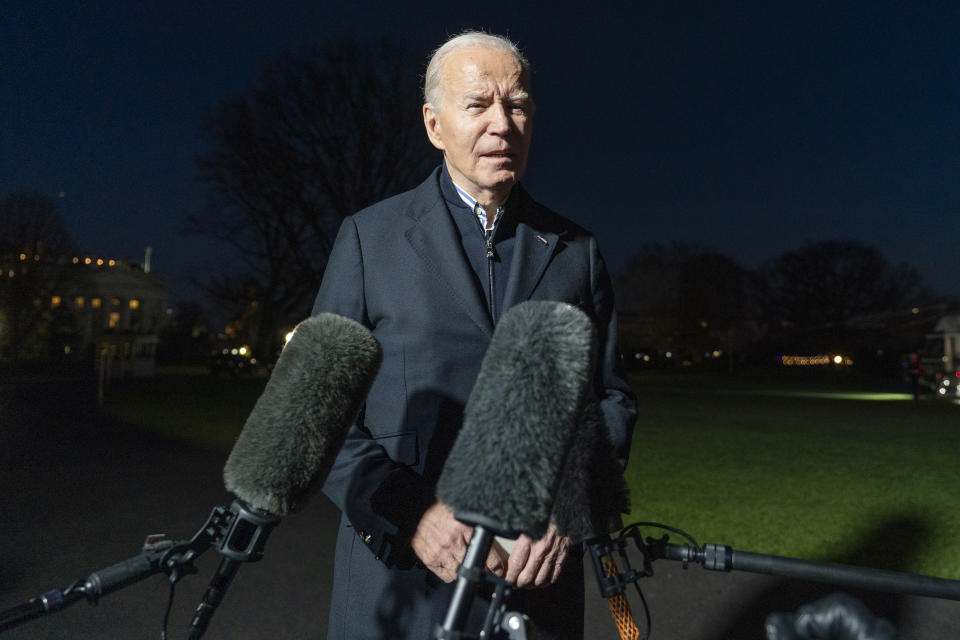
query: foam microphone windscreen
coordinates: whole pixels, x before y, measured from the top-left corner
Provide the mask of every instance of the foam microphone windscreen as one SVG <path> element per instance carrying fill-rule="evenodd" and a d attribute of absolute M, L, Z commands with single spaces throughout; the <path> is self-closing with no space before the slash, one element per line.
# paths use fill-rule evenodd
<path fill-rule="evenodd" d="M 379 343 L 365 326 L 344 317 L 324 312 L 301 322 L 284 349 L 263 392 L 249 416 L 225 464 L 224 477 L 226 488 L 251 506 L 283 517 L 297 508 L 314 484 L 325 480 L 336 456 L 343 445 L 347 430 L 358 414 L 382 360 L 382 351 Z"/>
<path fill-rule="evenodd" d="M 486 527 L 506 537 L 524 533 L 538 539 L 546 532 L 560 478 L 590 382 L 594 329 L 588 317 L 574 306 L 559 302 L 529 301 L 510 308 L 499 321 L 466 406 L 463 426 L 449 455 L 438 482 L 437 495 L 463 522 Z"/>
<path fill-rule="evenodd" d="M 629 511 L 627 486 L 606 427 L 600 404 L 592 394 L 583 409 L 567 459 L 552 517 L 560 534 L 569 536 L 576 543 L 616 531 L 622 527 L 620 515 Z"/>

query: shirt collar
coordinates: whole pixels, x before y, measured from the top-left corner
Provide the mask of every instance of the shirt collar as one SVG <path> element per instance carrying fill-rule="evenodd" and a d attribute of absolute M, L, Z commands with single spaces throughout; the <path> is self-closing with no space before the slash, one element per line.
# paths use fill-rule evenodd
<path fill-rule="evenodd" d="M 480 205 L 476 199 L 471 196 L 451 179 L 451 181 L 458 195 L 463 201 L 477 216 L 483 229 L 487 231 L 488 212 Z M 504 212 L 504 207 L 500 206 L 496 211 L 493 222 L 493 227 L 495 228 L 501 217 Z"/>

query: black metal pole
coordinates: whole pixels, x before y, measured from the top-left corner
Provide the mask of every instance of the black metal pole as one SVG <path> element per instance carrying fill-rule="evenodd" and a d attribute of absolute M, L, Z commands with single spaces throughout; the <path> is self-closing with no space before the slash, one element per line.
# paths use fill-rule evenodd
<path fill-rule="evenodd" d="M 482 572 L 485 568 L 486 560 L 492 546 L 494 537 L 493 532 L 482 526 L 478 525 L 474 528 L 465 556 L 458 571 L 458 578 L 447 611 L 443 624 L 437 632 L 435 638 L 448 638 L 455 637 L 452 632 L 462 632 L 472 602 L 472 598 L 477 586 L 482 580 Z"/>
<path fill-rule="evenodd" d="M 735 550 L 725 545 L 707 544 L 698 550 L 685 545 L 668 544 L 660 545 L 654 544 L 651 548 L 655 550 L 657 555 L 666 559 L 698 563 L 708 570 L 721 571 L 739 570 L 770 575 L 834 584 L 847 587 L 892 593 L 926 596 L 960 601 L 960 581 L 884 570 L 831 563 L 819 562 Z"/>

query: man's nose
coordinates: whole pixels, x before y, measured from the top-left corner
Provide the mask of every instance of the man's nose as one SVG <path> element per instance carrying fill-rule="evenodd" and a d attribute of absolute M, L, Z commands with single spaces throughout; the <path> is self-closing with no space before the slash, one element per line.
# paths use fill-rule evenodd
<path fill-rule="evenodd" d="M 494 102 L 488 112 L 490 115 L 490 119 L 488 127 L 488 132 L 501 135 L 508 133 L 512 126 L 512 122 L 504 104 L 500 102 Z"/>

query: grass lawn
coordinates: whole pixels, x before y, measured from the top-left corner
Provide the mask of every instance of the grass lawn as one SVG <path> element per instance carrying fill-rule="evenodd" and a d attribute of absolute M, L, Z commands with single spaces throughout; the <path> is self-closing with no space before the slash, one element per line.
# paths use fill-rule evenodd
<path fill-rule="evenodd" d="M 226 452 L 230 451 L 258 397 L 262 393 L 267 380 L 266 376 L 211 376 L 205 367 L 161 368 L 156 377 L 148 379 L 138 379 L 107 390 L 103 408 L 126 423 L 192 442 L 206 448 Z"/>
<path fill-rule="evenodd" d="M 700 542 L 724 543 L 738 550 L 840 562 L 960 579 L 960 407 L 928 398 L 917 405 L 902 395 L 902 388 L 860 378 L 736 377 L 702 374 L 642 374 L 631 379 L 640 399 L 640 414 L 627 473 L 633 509 L 629 520 L 657 521 L 687 530 Z M 661 535 L 651 528 L 645 535 Z"/>
<path fill-rule="evenodd" d="M 723 374 L 658 372 L 634 375 L 632 381 L 640 400 L 640 412 L 627 477 L 634 511 L 625 521 L 656 521 L 684 529 L 700 541 L 727 544 L 738 550 L 840 562 L 960 579 L 960 406 L 926 399 L 918 405 L 905 398 L 901 385 L 829 372 L 779 372 L 732 376 Z M 135 381 L 109 391 L 104 408 L 125 422 L 228 452 L 265 384 L 266 378 L 212 377 L 202 369 L 164 370 L 155 379 Z"/>

